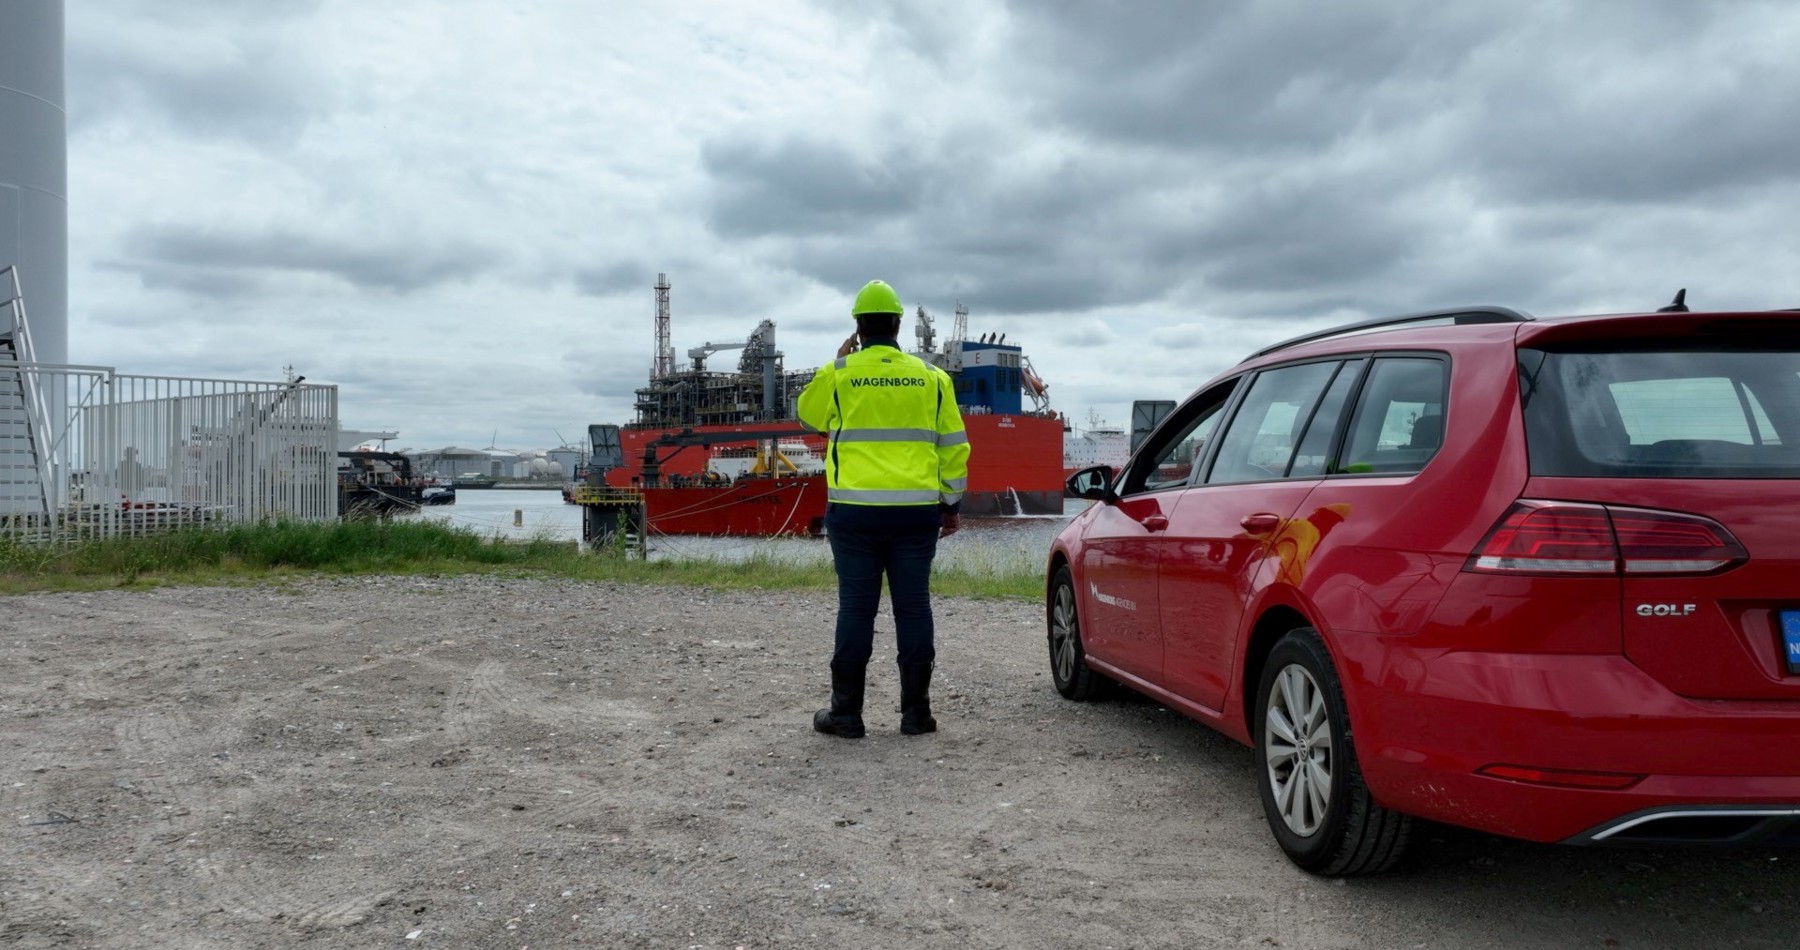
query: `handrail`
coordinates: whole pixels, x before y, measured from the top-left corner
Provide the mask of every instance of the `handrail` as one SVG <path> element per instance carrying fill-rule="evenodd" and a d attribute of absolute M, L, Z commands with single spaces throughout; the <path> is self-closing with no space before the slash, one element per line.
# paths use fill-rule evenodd
<path fill-rule="evenodd" d="M 12 345 L 26 420 L 26 436 L 39 476 L 39 492 L 46 517 L 61 502 L 61 486 L 57 478 L 55 462 L 47 450 L 46 439 L 51 427 L 49 410 L 37 381 L 36 373 L 26 370 L 26 364 L 36 365 L 35 347 L 31 337 L 17 265 L 8 265 L 0 270 L 0 275 L 10 275 L 11 296 L 0 305 L 8 308 L 13 316 Z M 52 491 L 58 494 L 53 501 Z"/>
<path fill-rule="evenodd" d="M 1243 362 L 1301 344 L 1380 328 L 1447 319 L 1457 325 L 1468 325 L 1530 322 L 1534 319 L 1527 314 L 1510 308 L 1495 306 L 1473 306 L 1453 309 L 1428 311 L 1395 316 L 1375 318 L 1306 334 L 1282 341 L 1252 353 Z"/>

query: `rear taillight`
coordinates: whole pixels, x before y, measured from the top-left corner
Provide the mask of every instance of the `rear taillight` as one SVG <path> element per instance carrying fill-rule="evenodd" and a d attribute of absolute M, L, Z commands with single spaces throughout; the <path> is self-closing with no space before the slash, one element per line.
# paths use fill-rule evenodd
<path fill-rule="evenodd" d="M 1702 517 L 1680 513 L 1587 504 L 1524 500 L 1515 503 L 1493 528 L 1464 567 L 1473 572 L 1592 576 L 1597 575 L 1696 574 L 1717 573 L 1747 560 L 1748 552 L 1721 524 Z"/>
<path fill-rule="evenodd" d="M 1609 508 L 1619 543 L 1624 572 L 1628 574 L 1704 574 L 1723 570 L 1748 560 L 1748 552 L 1723 526 L 1709 519 L 1691 515 L 1626 508 Z"/>
<path fill-rule="evenodd" d="M 1559 505 L 1519 501 L 1504 515 L 1467 564 L 1467 570 L 1486 572 L 1589 575 L 1617 573 L 1619 552 L 1605 508 L 1595 505 Z"/>

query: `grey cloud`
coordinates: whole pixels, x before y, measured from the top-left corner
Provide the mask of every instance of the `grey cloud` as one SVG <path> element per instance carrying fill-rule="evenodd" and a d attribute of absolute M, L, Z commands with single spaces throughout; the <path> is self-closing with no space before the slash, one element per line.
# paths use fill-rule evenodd
<path fill-rule="evenodd" d="M 1046 321 L 1042 329 L 1049 330 L 1056 343 L 1080 349 L 1089 349 L 1118 342 L 1121 336 L 1108 321 L 1097 317 L 1078 320 Z"/>
<path fill-rule="evenodd" d="M 655 308 L 654 285 L 657 273 L 668 274 L 672 320 L 677 340 L 685 340 L 707 331 L 698 328 L 723 323 L 731 334 L 748 333 L 757 320 L 784 306 L 794 296 L 797 277 L 784 272 L 776 261 L 760 261 L 754 269 L 745 269 L 742 261 L 732 256 L 701 258 L 682 253 L 659 262 L 654 271 L 646 270 L 622 288 L 624 305 L 616 314 L 629 326 L 640 327 L 646 353 L 650 346 Z"/>
<path fill-rule="evenodd" d="M 1190 265 L 1206 276 L 1211 287 L 1229 292 L 1274 286 L 1285 290 L 1342 287 L 1345 283 L 1377 279 L 1402 259 L 1421 234 L 1397 208 L 1405 195 L 1371 195 L 1366 182 L 1327 179 L 1292 188 L 1247 189 L 1238 202 L 1215 217 L 1193 222 L 1197 230 L 1192 243 L 1176 240 L 1168 246 L 1182 250 Z"/>
<path fill-rule="evenodd" d="M 180 367 L 178 375 L 210 379 L 272 380 L 281 379 L 278 357 L 263 362 L 257 360 L 258 354 L 239 351 L 226 354 L 203 351 L 190 353 L 185 350 L 156 353 L 153 347 L 148 349 L 141 343 L 134 343 L 129 349 L 102 351 L 84 359 L 99 365 L 111 366 L 127 374 L 146 372 L 146 357 L 162 356 L 169 363 Z M 151 375 L 160 372 L 155 365 L 147 369 Z"/>
<path fill-rule="evenodd" d="M 205 137 L 230 137 L 261 141 L 291 141 L 311 119 L 333 109 L 338 93 L 316 43 L 307 43 L 305 29 L 285 30 L 288 21 L 313 12 L 316 2 L 257 5 L 255 17 L 235 3 L 117 4 L 101 19 L 107 30 L 72 31 L 68 40 L 71 128 L 77 132 L 107 118 L 141 119 L 151 114 L 186 132 Z M 157 38 L 169 34 L 181 35 L 188 43 L 173 57 Z"/>
<path fill-rule="evenodd" d="M 987 312 L 1005 314 L 1124 306 L 1161 297 L 1174 287 L 1202 279 L 1213 294 L 1273 287 L 1302 314 L 1355 303 L 1359 285 L 1381 288 L 1424 242 L 1454 221 L 1434 219 L 1424 189 L 1432 179 L 1416 173 L 1413 163 L 1331 162 L 1326 155 L 1267 167 L 1253 149 L 1230 158 L 1189 151 L 1155 156 L 1095 143 L 1080 161 L 1020 161 L 1003 149 L 994 152 L 958 141 L 958 126 L 947 125 L 941 139 L 916 141 L 909 150 L 884 157 L 892 179 L 916 184 L 912 206 L 871 210 L 852 199 L 833 213 L 859 226 L 818 228 L 819 209 L 837 198 L 829 177 L 804 172 L 809 163 L 726 161 L 742 151 L 708 146 L 710 172 L 729 176 L 718 188 L 728 195 L 756 194 L 768 199 L 755 204 L 727 198 L 730 216 L 714 216 L 715 231 L 760 237 L 759 253 L 829 286 L 848 287 L 879 274 L 918 296 L 960 298 Z M 762 154 L 849 154 L 806 137 L 784 142 L 768 131 Z"/>
<path fill-rule="evenodd" d="M 399 445 L 438 447 L 452 442 L 466 446 L 535 447 L 555 444 L 557 430 L 571 439 L 585 432 L 576 427 L 604 418 L 593 400 L 573 399 L 594 367 L 566 360 L 541 364 L 475 352 L 459 356 L 389 348 L 365 350 L 334 346 L 328 364 L 296 367 L 311 381 L 339 386 L 340 416 L 346 426 L 392 426 L 401 432 Z M 467 383 L 473 372 L 479 372 L 483 385 L 473 388 Z"/>
<path fill-rule="evenodd" d="M 408 293 L 474 276 L 492 266 L 498 257 L 494 250 L 457 242 L 400 247 L 369 242 L 359 243 L 288 232 L 234 233 L 173 227 L 143 227 L 127 232 L 121 243 L 130 257 L 130 267 L 138 270 L 147 282 L 198 289 L 210 286 L 220 291 L 245 286 L 236 281 L 254 282 L 283 273 L 314 274 L 335 278 L 359 289 Z"/>
<path fill-rule="evenodd" d="M 1218 0 L 1208 3 L 1193 3 L 1188 0 L 1139 0 L 1095 3 L 1082 0 L 1015 0 L 1006 4 L 1018 37 L 1015 48 L 1038 52 L 1046 63 L 1054 63 L 1070 73 L 1106 74 L 1179 58 L 1192 48 L 1196 38 L 1208 35 L 1253 9 L 1249 0 Z"/>
<path fill-rule="evenodd" d="M 967 263 L 935 249 L 877 239 L 847 239 L 832 241 L 797 241 L 782 258 L 827 286 L 845 289 L 847 296 L 871 278 L 885 279 L 899 289 L 909 308 L 922 304 L 935 312 L 951 310 L 958 299 L 987 314 L 1049 310 L 1076 309 L 1100 303 L 1107 294 L 1092 274 L 1060 269 L 1055 261 L 1018 261 L 1002 267 L 968 268 Z"/>
<path fill-rule="evenodd" d="M 908 299 L 965 295 L 995 313 L 1080 307 L 1132 297 L 1132 289 L 1112 280 L 1135 237 L 1121 231 L 1117 205 L 1133 184 L 1123 176 L 1072 164 L 1051 164 L 1036 172 L 1012 166 L 1006 155 L 968 155 L 950 142 L 930 142 L 884 154 L 878 168 L 854 158 L 848 149 L 799 136 L 759 144 L 754 150 L 711 142 L 705 149 L 717 197 L 712 225 L 723 237 L 754 236 L 763 240 L 762 255 L 830 288 L 853 288 L 876 276 L 894 282 Z M 772 160 L 769 156 L 795 156 L 793 161 Z"/>
<path fill-rule="evenodd" d="M 603 266 L 578 269 L 573 276 L 575 289 L 583 295 L 600 297 L 638 291 L 653 287 L 658 271 L 634 261 L 620 261 Z"/>
<path fill-rule="evenodd" d="M 1800 128 L 1791 118 L 1800 113 L 1800 62 L 1793 62 L 1776 74 L 1739 71 L 1709 98 L 1681 100 L 1646 93 L 1618 103 L 1574 102 L 1565 96 L 1550 104 L 1554 90 L 1533 90 L 1503 108 L 1492 103 L 1483 113 L 1486 148 L 1469 150 L 1475 166 L 1489 173 L 1498 197 L 1519 200 L 1606 203 L 1672 202 L 1728 190 L 1754 189 L 1775 181 L 1800 179 L 1791 157 L 1800 146 Z"/>
<path fill-rule="evenodd" d="M 624 345 L 614 348 L 604 348 L 582 345 L 572 348 L 563 355 L 564 368 L 572 373 L 574 391 L 599 398 L 628 401 L 634 389 L 646 385 L 653 358 L 653 344 L 647 321 L 640 345 Z M 678 346 L 678 359 L 684 350 Z"/>
<path fill-rule="evenodd" d="M 844 28 L 854 30 L 880 30 L 871 47 L 878 53 L 873 59 L 879 65 L 895 64 L 899 57 L 888 54 L 906 51 L 941 68 L 955 68 L 969 50 L 976 21 L 982 10 L 981 5 L 962 0 L 860 0 L 850 3 L 815 0 L 815 5 L 828 15 L 836 16 Z"/>
<path fill-rule="evenodd" d="M 920 166 L 905 155 L 860 156 L 842 145 L 798 134 L 769 141 L 730 137 L 709 142 L 702 149 L 703 168 L 713 179 L 715 190 L 710 219 L 713 229 L 726 237 L 754 237 L 780 230 L 850 232 L 859 230 L 878 217 L 911 211 L 921 196 Z"/>
<path fill-rule="evenodd" d="M 1421 86 L 1443 79 L 1470 44 L 1494 29 L 1463 5 L 1394 3 L 1383 6 L 1300 3 L 1200 4 L 1165 0 L 1148 4 L 1014 4 L 1018 47 L 1044 51 L 1021 64 L 1014 82 L 1020 94 L 1032 98 L 1040 112 L 1087 131 L 1160 145 L 1208 145 L 1240 151 L 1247 146 L 1288 149 L 1319 146 L 1367 125 L 1411 122 Z"/>
<path fill-rule="evenodd" d="M 1165 374 L 1153 377 L 1120 376 L 1116 382 L 1101 382 L 1087 389 L 1086 393 L 1092 402 L 1120 407 L 1122 416 L 1133 401 L 1163 399 L 1182 401 L 1213 374 L 1209 372 L 1195 371 L 1185 375 Z M 1121 426 L 1129 424 L 1128 417 L 1108 421 Z"/>
<path fill-rule="evenodd" d="M 1121 286 L 1099 261 L 1083 262 L 1077 259 L 1065 262 L 1050 261 L 991 271 L 955 282 L 954 295 L 984 313 L 1003 314 L 1080 311 L 1105 304 L 1128 302 L 1148 296 L 1148 287 L 1134 293 L 1127 286 Z M 934 286 L 921 274 L 922 286 Z"/>
<path fill-rule="evenodd" d="M 1666 202 L 1724 187 L 1752 186 L 1797 175 L 1787 156 L 1800 144 L 1800 126 L 1786 118 L 1800 112 L 1800 60 L 1757 46 L 1766 22 L 1783 14 L 1777 5 L 1660 2 L 1608 7 L 1541 2 L 1508 8 L 1412 2 L 1351 5 L 1292 3 L 1191 4 L 1172 1 L 1119 10 L 1095 4 L 1016 4 L 1013 18 L 1023 46 L 1047 51 L 1019 68 L 1013 81 L 1044 116 L 1089 134 L 1139 141 L 1157 148 L 1217 151 L 1236 164 L 1273 161 L 1295 152 L 1360 143 L 1430 176 L 1465 175 L 1503 201 Z"/>
<path fill-rule="evenodd" d="M 185 292 L 200 298 L 240 299 L 252 296 L 269 289 L 267 275 L 241 270 L 225 270 L 210 268 L 147 266 L 142 261 L 98 260 L 95 265 L 97 269 L 136 275 L 145 289 Z M 147 309 L 130 309 L 109 316 L 109 321 L 125 325 L 158 323 L 165 318 L 163 314 Z"/>

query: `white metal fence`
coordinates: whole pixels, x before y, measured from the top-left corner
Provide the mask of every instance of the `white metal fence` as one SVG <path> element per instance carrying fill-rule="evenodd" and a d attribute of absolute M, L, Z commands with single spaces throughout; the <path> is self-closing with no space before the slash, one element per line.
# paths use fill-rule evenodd
<path fill-rule="evenodd" d="M 189 525 L 242 523 L 273 519 L 321 521 L 338 517 L 336 461 L 337 397 L 335 386 L 120 374 L 106 367 L 0 362 L 0 538 L 40 541 L 83 540 L 152 532 Z"/>

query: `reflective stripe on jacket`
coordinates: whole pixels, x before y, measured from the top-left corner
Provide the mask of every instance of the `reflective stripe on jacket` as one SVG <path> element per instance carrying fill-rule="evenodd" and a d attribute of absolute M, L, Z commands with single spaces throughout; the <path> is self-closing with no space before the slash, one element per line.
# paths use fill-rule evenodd
<path fill-rule="evenodd" d="M 822 367 L 798 398 L 797 413 L 804 426 L 828 435 L 827 472 L 831 502 L 865 505 L 959 505 L 967 486 L 969 446 L 950 378 L 944 371 L 890 345 L 876 343 Z"/>

